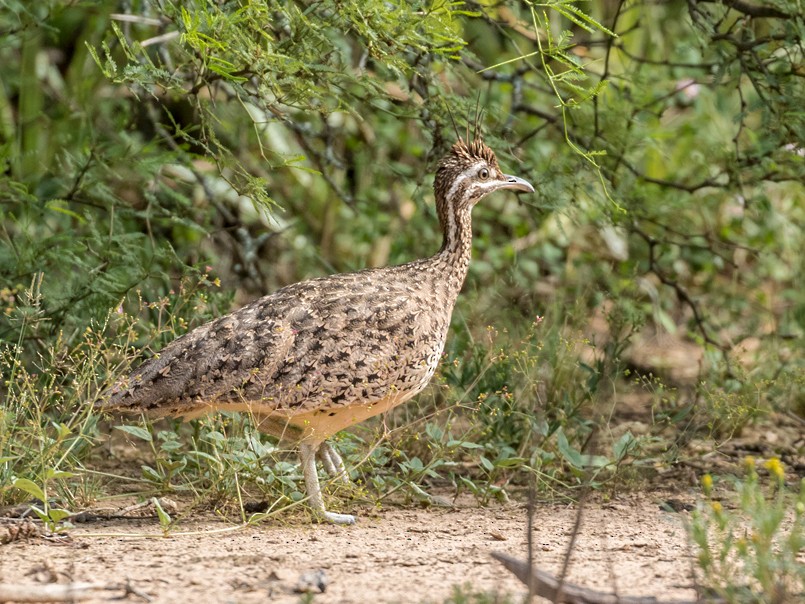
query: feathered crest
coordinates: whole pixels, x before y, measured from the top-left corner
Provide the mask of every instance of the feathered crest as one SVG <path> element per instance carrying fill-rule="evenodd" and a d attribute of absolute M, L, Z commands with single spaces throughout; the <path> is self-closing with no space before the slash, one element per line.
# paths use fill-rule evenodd
<path fill-rule="evenodd" d="M 483 160 L 493 167 L 498 167 L 497 158 L 491 148 L 484 144 L 482 136 L 479 133 L 483 110 L 480 106 L 480 90 L 479 95 L 476 101 L 475 114 L 473 125 L 472 140 L 470 143 L 470 124 L 469 115 L 467 116 L 466 127 L 466 137 L 461 136 L 452 112 L 448 105 L 447 109 L 455 131 L 457 139 L 456 143 L 452 146 L 450 155 L 443 159 L 447 160 L 451 155 L 457 159 L 468 161 Z"/>
<path fill-rule="evenodd" d="M 499 167 L 495 154 L 492 149 L 485 144 L 481 138 L 476 138 L 469 143 L 460 136 L 445 156 L 440 160 L 434 184 L 438 198 L 444 198 L 447 194 L 456 177 L 469 166 L 479 161 L 484 161 L 491 170 L 499 172 Z"/>
<path fill-rule="evenodd" d="M 481 138 L 476 138 L 468 144 L 461 136 L 451 149 L 451 154 L 468 161 L 483 160 L 493 167 L 497 167 L 498 163 L 494 151 L 484 143 Z"/>

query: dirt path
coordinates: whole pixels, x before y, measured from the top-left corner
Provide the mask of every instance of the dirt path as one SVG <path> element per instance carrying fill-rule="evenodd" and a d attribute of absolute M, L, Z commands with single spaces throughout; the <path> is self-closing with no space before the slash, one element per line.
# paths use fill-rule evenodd
<path fill-rule="evenodd" d="M 0 545 L 0 580 L 5 583 L 32 583 L 55 571 L 60 580 L 118 582 L 128 579 L 134 587 L 152 597 L 154 602 L 298 602 L 301 596 L 293 591 L 303 573 L 322 570 L 327 581 L 326 592 L 315 595 L 315 603 L 412 602 L 441 602 L 452 593 L 453 585 L 468 583 L 476 590 L 491 590 L 512 595 L 521 601 L 523 587 L 488 555 L 495 550 L 525 558 L 526 541 L 523 505 L 490 508 L 466 507 L 454 510 L 428 509 L 389 509 L 363 518 L 353 527 L 271 523 L 233 532 L 212 532 L 227 527 L 222 521 L 208 520 L 182 526 L 200 534 L 154 539 L 142 538 L 143 533 L 160 533 L 154 519 L 95 523 L 71 529 L 72 543 L 58 546 L 41 540 Z M 638 594 L 691 599 L 690 561 L 681 515 L 659 511 L 659 497 L 633 496 L 620 498 L 609 504 L 588 507 L 574 557 L 569 580 L 610 591 L 616 585 L 620 594 Z M 538 507 L 535 522 L 535 560 L 545 571 L 559 571 L 575 516 L 574 508 L 544 505 Z M 98 536 L 110 532 L 139 534 L 135 537 Z M 143 601 L 134 595 L 128 601 Z"/>

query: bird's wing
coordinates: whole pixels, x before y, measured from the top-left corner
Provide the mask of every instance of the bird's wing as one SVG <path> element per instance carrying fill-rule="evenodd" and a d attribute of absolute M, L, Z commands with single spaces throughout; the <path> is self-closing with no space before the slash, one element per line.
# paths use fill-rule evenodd
<path fill-rule="evenodd" d="M 418 391 L 429 379 L 441 353 L 447 322 L 437 325 L 423 312 L 416 292 L 394 284 L 378 286 L 382 280 L 368 278 L 364 272 L 336 277 L 323 288 L 308 297 L 289 315 L 287 324 L 293 336 L 283 358 L 277 357 L 270 370 L 262 371 L 238 394 L 251 401 L 274 400 L 274 408 L 290 415 L 351 405 L 355 403 L 374 403 L 402 390 Z"/>
<path fill-rule="evenodd" d="M 130 412 L 147 412 L 157 415 L 191 413 L 200 403 L 212 403 L 225 393 L 236 391 L 251 375 L 270 373 L 272 366 L 285 357 L 285 353 L 291 346 L 294 336 L 290 323 L 300 307 L 298 297 L 293 290 L 286 288 L 256 301 L 230 314 L 206 324 L 175 340 L 162 349 L 158 355 L 144 362 L 129 376 L 116 383 L 101 400 L 99 407 Z"/>

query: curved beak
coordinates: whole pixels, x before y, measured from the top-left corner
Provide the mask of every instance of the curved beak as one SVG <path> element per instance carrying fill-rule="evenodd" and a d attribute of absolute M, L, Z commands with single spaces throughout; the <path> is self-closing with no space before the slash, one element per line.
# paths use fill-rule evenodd
<path fill-rule="evenodd" d="M 500 188 L 531 193 L 535 191 L 534 187 L 527 181 L 521 178 L 514 176 L 503 174 L 503 180 L 501 181 Z"/>

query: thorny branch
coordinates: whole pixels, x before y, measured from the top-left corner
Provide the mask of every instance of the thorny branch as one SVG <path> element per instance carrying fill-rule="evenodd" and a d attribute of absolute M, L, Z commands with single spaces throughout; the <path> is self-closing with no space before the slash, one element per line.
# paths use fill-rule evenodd
<path fill-rule="evenodd" d="M 657 240 L 634 224 L 630 228 L 644 240 L 648 247 L 649 258 L 649 271 L 655 275 L 663 284 L 673 289 L 680 301 L 690 308 L 697 329 L 704 341 L 721 351 L 729 368 L 728 347 L 711 336 L 707 326 L 707 322 L 699 306 L 683 286 L 677 281 L 669 277 L 660 267 L 656 255 L 656 249 L 659 243 Z"/>

